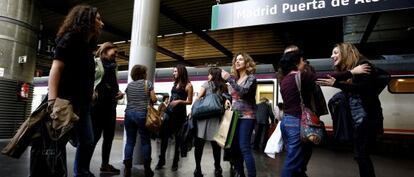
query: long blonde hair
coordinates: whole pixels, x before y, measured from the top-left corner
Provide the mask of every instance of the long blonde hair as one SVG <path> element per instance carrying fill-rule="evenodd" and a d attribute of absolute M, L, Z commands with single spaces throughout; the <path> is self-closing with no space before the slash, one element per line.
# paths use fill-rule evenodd
<path fill-rule="evenodd" d="M 246 73 L 247 75 L 254 74 L 256 70 L 256 65 L 254 61 L 250 55 L 245 52 L 237 52 L 234 56 L 232 62 L 231 73 L 238 78 L 240 78 L 239 72 L 236 70 L 235 65 L 236 60 L 239 55 L 240 55 L 244 58 L 246 67 Z"/>
<path fill-rule="evenodd" d="M 339 49 L 339 54 L 341 58 L 341 59 L 338 64 L 339 65 L 334 66 L 334 69 L 337 71 L 343 71 L 350 70 L 358 65 L 359 60 L 363 58 L 363 56 L 359 51 L 353 44 L 349 43 L 340 43 L 335 45 L 335 47 Z"/>

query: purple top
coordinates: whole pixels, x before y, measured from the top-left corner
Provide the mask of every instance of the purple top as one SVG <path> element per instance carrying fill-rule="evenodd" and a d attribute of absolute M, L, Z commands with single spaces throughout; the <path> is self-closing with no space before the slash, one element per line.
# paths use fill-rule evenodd
<path fill-rule="evenodd" d="M 295 74 L 298 72 L 291 72 L 290 74 L 286 75 L 283 79 L 280 84 L 280 89 L 283 101 L 284 101 L 284 113 L 300 118 L 301 114 L 300 99 L 299 91 L 296 84 L 295 79 Z M 323 78 L 329 74 L 334 77 L 338 80 L 345 80 L 353 77 L 350 71 L 345 71 L 347 72 L 321 74 L 317 74 L 310 72 L 301 72 L 301 87 L 302 93 L 305 93 L 311 91 L 315 84 L 315 80 L 318 78 Z"/>

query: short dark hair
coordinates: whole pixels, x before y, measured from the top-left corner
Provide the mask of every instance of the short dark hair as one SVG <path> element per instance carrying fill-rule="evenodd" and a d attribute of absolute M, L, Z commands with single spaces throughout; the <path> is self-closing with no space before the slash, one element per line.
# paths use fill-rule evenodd
<path fill-rule="evenodd" d="M 147 75 L 147 67 L 142 65 L 138 65 L 138 64 L 134 66 L 131 71 L 130 75 L 133 81 L 139 80 L 142 79 L 146 79 Z"/>
<path fill-rule="evenodd" d="M 299 69 L 297 67 L 297 66 L 300 62 L 303 57 L 302 53 L 299 51 L 292 51 L 284 54 L 280 60 L 279 65 L 281 69 L 283 77 L 284 76 L 285 76 L 291 72 L 291 71 Z"/>

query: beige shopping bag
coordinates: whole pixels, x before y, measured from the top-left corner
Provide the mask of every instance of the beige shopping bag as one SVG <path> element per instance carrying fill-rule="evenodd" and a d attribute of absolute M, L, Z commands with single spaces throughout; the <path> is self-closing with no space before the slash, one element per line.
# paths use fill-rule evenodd
<path fill-rule="evenodd" d="M 231 109 L 227 109 L 224 114 L 220 123 L 220 126 L 218 131 L 216 135 L 214 136 L 214 140 L 223 148 L 225 147 L 226 143 L 230 130 L 232 122 L 233 112 Z"/>

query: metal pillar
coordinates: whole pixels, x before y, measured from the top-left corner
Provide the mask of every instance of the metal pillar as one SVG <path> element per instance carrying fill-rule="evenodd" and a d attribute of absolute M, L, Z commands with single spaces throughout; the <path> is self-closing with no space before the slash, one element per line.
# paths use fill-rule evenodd
<path fill-rule="evenodd" d="M 22 97 L 18 96 L 23 89 L 23 85 L 29 86 L 32 82 L 36 64 L 37 34 L 39 30 L 40 18 L 40 14 L 35 2 L 35 0 L 0 0 L 0 114 L 0 139 L 12 138 L 18 127 L 19 127 L 30 113 L 33 93 L 32 85 L 29 88 L 29 93 Z"/>
<path fill-rule="evenodd" d="M 159 14 L 160 0 L 135 0 L 134 5 L 134 9 L 131 42 L 130 49 L 129 70 L 131 70 L 134 65 L 139 64 L 146 66 L 148 70 L 147 75 L 149 80 L 153 81 L 154 77 L 155 67 L 156 62 L 155 61 L 156 47 L 158 28 Z M 130 83 L 131 78 L 127 79 Z"/>
<path fill-rule="evenodd" d="M 156 47 L 158 28 L 159 14 L 160 0 L 135 0 L 134 4 L 134 8 L 131 41 L 130 49 L 129 70 L 129 74 L 133 66 L 137 64 L 143 65 L 147 67 L 147 79 L 153 82 L 156 63 L 155 61 Z M 137 141 L 134 151 L 133 164 L 143 164 L 143 159 L 141 154 L 140 145 L 140 138 L 141 137 L 137 136 Z M 132 78 L 128 77 L 128 82 L 132 82 Z M 126 140 L 124 137 L 124 143 Z"/>

